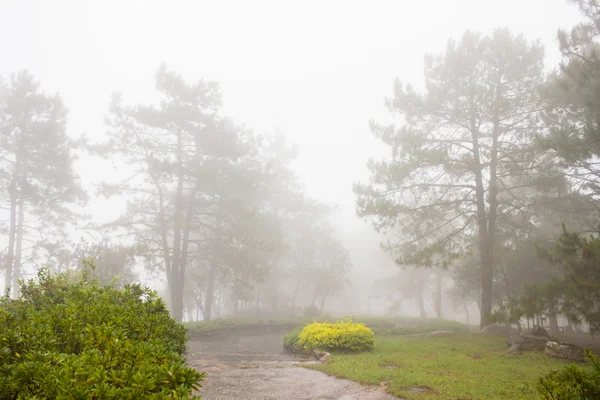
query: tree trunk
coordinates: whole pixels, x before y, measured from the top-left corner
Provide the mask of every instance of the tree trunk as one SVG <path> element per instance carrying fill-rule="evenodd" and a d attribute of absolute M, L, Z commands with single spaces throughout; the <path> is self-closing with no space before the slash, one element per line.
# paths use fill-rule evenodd
<path fill-rule="evenodd" d="M 299 271 L 297 277 L 295 289 L 293 294 L 291 307 L 292 309 L 292 315 L 295 316 L 296 314 L 296 302 L 297 294 L 298 294 L 301 281 L 301 270 L 299 267 Z"/>
<path fill-rule="evenodd" d="M 549 327 L 550 331 L 552 334 L 556 334 L 560 332 L 559 331 L 557 316 L 556 314 L 551 314 L 547 317 L 549 318 Z"/>
<path fill-rule="evenodd" d="M 214 290 L 214 286 L 216 274 L 216 268 L 213 263 L 209 268 L 207 279 L 207 287 L 205 296 L 204 315 L 204 320 L 210 321 L 211 317 L 211 312 L 213 300 Z"/>
<path fill-rule="evenodd" d="M 7 259 L 5 267 L 5 290 L 10 296 L 12 281 L 14 258 L 17 218 L 17 206 L 16 183 L 12 185 L 10 197 L 10 214 L 9 237 L 8 250 Z"/>
<path fill-rule="evenodd" d="M 469 326 L 469 315 L 468 306 L 466 302 L 466 301 L 463 300 L 463 308 L 465 312 L 466 318 L 466 325 Z"/>
<path fill-rule="evenodd" d="M 476 119 L 477 111 L 472 97 L 470 100 L 470 127 L 472 143 L 473 163 L 473 170 L 475 177 L 475 186 L 477 213 L 478 234 L 480 255 L 481 300 L 480 321 L 480 327 L 482 328 L 489 325 L 489 319 L 491 315 L 492 305 L 492 258 L 490 243 L 488 235 L 488 228 L 486 214 L 485 191 L 483 183 L 483 168 L 481 162 L 479 144 L 479 133 Z"/>
<path fill-rule="evenodd" d="M 436 272 L 436 297 L 435 302 L 436 314 L 438 319 L 442 319 L 443 318 L 442 309 L 442 274 L 441 270 L 438 269 Z"/>
<path fill-rule="evenodd" d="M 259 281 L 257 287 L 256 307 L 256 314 L 258 318 L 260 315 L 260 294 L 261 284 Z"/>
<path fill-rule="evenodd" d="M 320 313 L 321 317 L 323 315 L 325 303 L 330 291 L 330 287 L 328 286 L 326 291 L 324 295 L 322 296 L 320 308 Z"/>
<path fill-rule="evenodd" d="M 17 222 L 16 243 L 16 247 L 14 255 L 14 262 L 13 281 L 12 285 L 13 291 L 13 295 L 15 298 L 19 296 L 20 288 L 19 281 L 21 277 L 22 253 L 22 245 L 24 230 L 24 201 L 21 196 L 18 207 L 18 218 Z"/>
<path fill-rule="evenodd" d="M 239 309 L 239 302 L 237 297 L 234 293 L 233 298 L 233 311 L 234 315 L 238 313 Z"/>
<path fill-rule="evenodd" d="M 5 291 L 12 292 L 13 273 L 15 254 L 15 244 L 17 237 L 17 219 L 19 198 L 18 193 L 18 184 L 21 173 L 21 158 L 19 153 L 17 153 L 17 157 L 9 190 L 10 190 L 10 213 L 8 249 L 5 271 Z"/>
<path fill-rule="evenodd" d="M 418 304 L 420 311 L 421 318 L 426 318 L 426 311 L 424 301 L 424 291 L 422 285 L 419 285 L 418 289 L 417 298 Z"/>

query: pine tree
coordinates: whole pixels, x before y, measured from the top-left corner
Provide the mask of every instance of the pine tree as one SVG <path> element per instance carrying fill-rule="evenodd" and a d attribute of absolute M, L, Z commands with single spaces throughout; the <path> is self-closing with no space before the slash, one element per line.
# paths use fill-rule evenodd
<path fill-rule="evenodd" d="M 391 148 L 391 159 L 378 162 L 370 160 L 371 181 L 369 185 L 355 184 L 359 215 L 373 220 L 376 228 L 391 234 L 400 229 L 399 239 L 390 243 L 388 249 L 396 253 L 400 263 L 428 266 L 437 263 L 446 266 L 452 259 L 468 252 L 474 235 L 476 240 L 481 286 L 481 325 L 485 327 L 491 314 L 494 271 L 499 230 L 507 230 L 516 215 L 527 221 L 526 212 L 538 189 L 543 187 L 547 189 L 562 182 L 554 176 L 549 159 L 532 146 L 539 129 L 539 108 L 538 87 L 543 81 L 543 48 L 538 42 L 530 43 L 506 30 L 496 30 L 490 37 L 467 31 L 459 42 L 449 41 L 444 55 L 425 57 L 425 90 L 422 94 L 400 81 L 396 82 L 394 96 L 386 102 L 391 113 L 402 118 L 401 126 L 371 124 L 373 133 Z"/>
<path fill-rule="evenodd" d="M 25 255 L 34 256 L 35 247 L 44 242 L 65 234 L 64 228 L 76 221 L 76 215 L 69 204 L 81 205 L 86 199 L 86 195 L 80 185 L 78 177 L 73 168 L 75 142 L 68 137 L 66 131 L 67 111 L 58 94 L 52 95 L 42 92 L 39 83 L 26 71 L 21 71 L 12 76 L 5 89 L 0 88 L 0 124 L 0 179 L 2 183 L 2 195 L 8 202 L 9 224 L 5 227 L 8 237 L 8 247 L 5 259 L 5 288 L 12 286 L 16 294 Z M 30 243 L 32 247 L 26 247 L 25 243 Z"/>

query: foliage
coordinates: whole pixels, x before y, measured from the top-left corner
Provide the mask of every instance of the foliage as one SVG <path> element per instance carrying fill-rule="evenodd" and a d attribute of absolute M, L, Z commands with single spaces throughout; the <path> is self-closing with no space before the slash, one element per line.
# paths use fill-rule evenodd
<path fill-rule="evenodd" d="M 560 371 L 552 371 L 547 375 L 539 379 L 538 388 L 542 399 L 547 400 L 592 400 L 600 398 L 600 360 L 589 351 L 585 352 L 592 365 L 592 369 L 586 369 L 573 364 Z"/>
<path fill-rule="evenodd" d="M 5 274 L 5 289 L 11 285 L 16 296 L 22 267 L 28 262 L 37 261 L 43 245 L 61 240 L 66 236 L 65 228 L 76 221 L 77 216 L 69 206 L 83 205 L 87 198 L 74 169 L 76 143 L 66 134 L 67 110 L 58 94 L 45 93 L 40 89 L 40 85 L 28 71 L 22 70 L 12 76 L 6 88 L 0 83 L 0 195 L 8 209 L 7 222 L 1 221 L 0 230 L 7 234 L 8 246 L 4 260 Z"/>
<path fill-rule="evenodd" d="M 344 351 L 349 351 L 353 352 L 369 350 L 373 348 L 374 342 L 374 335 L 373 331 L 361 323 L 353 323 L 351 317 L 334 323 L 323 322 L 325 323 L 315 322 L 304 327 L 298 338 L 298 347 L 308 350 L 317 349 L 321 350 Z"/>
<path fill-rule="evenodd" d="M 593 236 L 587 238 L 577 233 L 569 232 L 563 225 L 563 233 L 557 238 L 553 251 L 540 251 L 539 256 L 550 263 L 562 266 L 563 273 L 546 283 L 527 286 L 520 301 L 525 316 L 560 314 L 564 315 L 573 323 L 578 323 L 584 320 L 588 323 L 592 332 L 600 332 L 600 238 Z"/>
<path fill-rule="evenodd" d="M 300 335 L 304 329 L 304 326 L 299 326 L 285 335 L 283 339 L 283 346 L 286 351 L 295 352 L 300 350 L 298 344 Z"/>
<path fill-rule="evenodd" d="M 0 305 L 0 399 L 33 398 L 90 398 L 123 399 L 151 398 L 155 399 L 194 398 L 191 391 L 200 387 L 199 383 L 204 375 L 187 366 L 184 356 L 186 336 L 184 329 L 171 318 L 163 302 L 155 292 L 136 284 L 119 289 L 111 286 L 103 286 L 96 280 L 90 278 L 90 269 L 77 274 L 62 274 L 54 276 L 44 269 L 39 272 L 37 282 L 30 280 L 21 289 L 21 299 L 15 300 L 3 299 Z"/>
<path fill-rule="evenodd" d="M 536 352 L 526 352 L 519 356 L 504 354 L 506 347 L 505 338 L 469 333 L 460 333 L 449 336 L 435 337 L 422 336 L 418 337 L 411 336 L 377 337 L 373 351 L 355 354 L 334 354 L 325 364 L 305 366 L 339 377 L 371 385 L 379 385 L 385 382 L 389 393 L 408 400 L 424 400 L 434 398 L 440 400 L 471 399 L 519 400 L 537 399 L 539 395 L 536 388 L 537 379 L 555 369 L 564 367 L 566 363 Z"/>
<path fill-rule="evenodd" d="M 136 261 L 136 256 L 142 253 L 140 246 L 131 246 L 117 243 L 113 243 L 107 238 L 103 238 L 99 242 L 93 243 L 83 238 L 73 246 L 55 246 L 49 249 L 49 257 L 46 263 L 53 271 L 82 270 L 86 268 L 86 259 L 92 259 L 97 266 L 92 272 L 93 277 L 104 283 L 116 281 L 117 285 L 122 286 L 129 283 L 133 283 L 139 280 L 134 268 Z"/>
<path fill-rule="evenodd" d="M 514 298 L 509 298 L 508 300 L 500 304 L 493 312 L 490 319 L 490 323 L 504 324 L 508 324 L 510 325 L 515 324 L 520 325 L 520 321 L 524 313 L 522 309 L 521 305 L 518 299 Z"/>
<path fill-rule="evenodd" d="M 553 168 L 552 159 L 533 145 L 540 126 L 538 86 L 543 82 L 543 47 L 537 42 L 529 42 L 522 36 L 500 29 L 487 36 L 467 31 L 459 41 L 450 40 L 443 55 L 426 55 L 425 72 L 425 91 L 421 93 L 398 79 L 395 84 L 394 95 L 386 103 L 391 113 L 402 118 L 399 126 L 372 123 L 372 133 L 390 147 L 389 158 L 379 161 L 371 160 L 368 165 L 371 173 L 369 184 L 355 184 L 359 215 L 372 220 L 376 229 L 403 239 L 389 242 L 387 248 L 405 265 L 429 266 L 434 265 L 445 266 L 477 249 L 481 297 L 481 325 L 485 326 L 492 310 L 495 252 L 501 243 L 500 233 L 514 229 L 515 223 L 529 225 L 533 224 L 529 206 L 538 192 L 552 193 L 562 187 L 563 179 Z"/>

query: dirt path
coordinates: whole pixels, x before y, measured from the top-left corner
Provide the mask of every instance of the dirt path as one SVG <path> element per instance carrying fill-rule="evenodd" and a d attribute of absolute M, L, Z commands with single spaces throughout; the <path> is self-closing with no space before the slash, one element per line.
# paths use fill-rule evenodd
<path fill-rule="evenodd" d="M 383 387 L 364 386 L 354 382 L 328 376 L 323 373 L 296 366 L 299 362 L 305 362 L 282 352 L 281 333 L 270 333 L 272 334 L 249 336 L 230 336 L 189 341 L 188 363 L 199 370 L 208 373 L 201 392 L 203 400 L 272 400 L 276 399 L 297 400 L 397 400 L 399 399 L 386 393 Z"/>
<path fill-rule="evenodd" d="M 341 400 L 397 400 L 397 398 L 387 394 L 383 388 L 373 387 L 367 387 L 351 381 L 330 377 L 320 372 L 298 367 L 285 367 L 270 366 L 246 369 L 240 368 L 211 369 L 207 371 L 208 375 L 201 394 L 204 400 L 269 400 L 273 399 L 300 400 L 334 399 Z"/>

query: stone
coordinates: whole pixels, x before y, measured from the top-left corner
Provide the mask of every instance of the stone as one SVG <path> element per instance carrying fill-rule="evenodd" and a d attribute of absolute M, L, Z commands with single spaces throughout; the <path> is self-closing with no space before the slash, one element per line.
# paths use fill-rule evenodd
<path fill-rule="evenodd" d="M 542 337 L 546 337 L 547 339 L 551 339 L 551 337 L 547 330 L 544 328 L 537 325 L 535 325 L 530 331 L 529 333 L 534 336 Z"/>
<path fill-rule="evenodd" d="M 490 335 L 505 336 L 509 336 L 517 333 L 516 329 L 510 326 L 504 325 L 499 325 L 494 323 L 488 325 L 481 329 L 480 333 Z"/>
<path fill-rule="evenodd" d="M 329 352 L 327 352 L 318 350 L 314 350 L 313 352 L 314 358 L 320 361 L 325 361 L 332 356 L 331 355 Z"/>
<path fill-rule="evenodd" d="M 508 349 L 512 352 L 525 351 L 544 351 L 546 344 L 549 340 L 548 338 L 531 335 L 517 334 L 512 335 L 507 338 L 507 344 L 513 349 Z"/>
<path fill-rule="evenodd" d="M 551 357 L 566 360 L 578 362 L 584 362 L 586 358 L 584 350 L 580 347 L 573 344 L 562 342 L 548 341 L 545 346 L 545 353 Z"/>
<path fill-rule="evenodd" d="M 509 345 L 511 346 L 505 351 L 505 354 L 521 354 L 520 344 L 513 344 L 513 345 Z"/>

